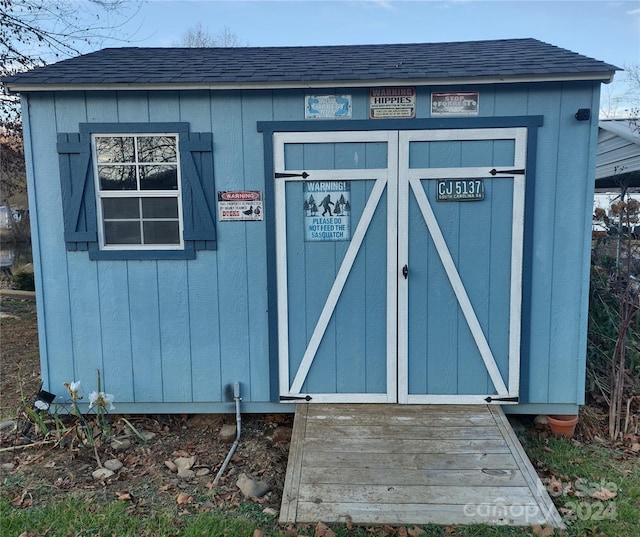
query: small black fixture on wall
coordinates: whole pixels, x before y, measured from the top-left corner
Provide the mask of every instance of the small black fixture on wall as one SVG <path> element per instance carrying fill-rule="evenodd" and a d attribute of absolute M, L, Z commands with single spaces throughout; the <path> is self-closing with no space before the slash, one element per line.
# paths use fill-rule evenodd
<path fill-rule="evenodd" d="M 590 120 L 591 116 L 591 110 L 587 108 L 581 108 L 583 109 L 578 109 L 577 113 L 575 114 L 575 118 L 579 121 L 586 121 Z"/>

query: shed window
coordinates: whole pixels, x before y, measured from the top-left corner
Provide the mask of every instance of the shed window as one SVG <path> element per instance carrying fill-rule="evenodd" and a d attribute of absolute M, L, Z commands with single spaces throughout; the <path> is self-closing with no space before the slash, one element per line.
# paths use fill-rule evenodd
<path fill-rule="evenodd" d="M 179 249 L 183 247 L 181 230 L 182 224 L 181 185 L 177 134 L 160 134 L 106 135 L 94 134 L 93 145 L 99 227 L 100 247 L 106 249 L 150 248 L 157 249 Z"/>
<path fill-rule="evenodd" d="M 198 250 L 216 250 L 215 213 L 215 195 L 212 134 L 207 132 L 191 132 L 187 122 L 150 122 L 146 123 L 80 123 L 79 132 L 59 133 L 57 147 L 59 157 L 64 223 L 64 239 L 68 250 L 86 250 L 92 260 L 168 259 L 194 259 Z"/>

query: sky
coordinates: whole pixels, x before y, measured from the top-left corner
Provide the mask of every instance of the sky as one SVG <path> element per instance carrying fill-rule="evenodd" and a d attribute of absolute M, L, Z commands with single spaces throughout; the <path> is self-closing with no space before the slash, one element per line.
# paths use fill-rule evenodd
<path fill-rule="evenodd" d="M 46 18 L 30 13 L 43 27 L 66 34 L 65 19 L 57 16 L 56 10 L 61 5 L 81 36 L 85 27 L 94 28 L 88 44 L 81 38 L 72 41 L 71 50 L 82 54 L 106 47 L 165 47 L 179 45 L 186 32 L 200 26 L 210 37 L 229 32 L 243 45 L 254 47 L 444 42 L 525 38 L 533 38 L 621 67 L 640 65 L 640 0 L 110 0 L 120 9 L 104 11 L 96 0 L 59 0 L 50 4 L 42 3 L 53 7 Z M 611 110 L 610 116 L 624 114 L 640 100 L 630 93 L 625 74 L 621 72 L 602 91 L 601 109 Z M 29 52 L 48 61 L 60 60 L 47 49 L 42 52 L 35 43 L 35 49 Z M 635 72 L 640 76 L 640 67 Z"/>
<path fill-rule="evenodd" d="M 252 46 L 289 46 L 460 41 L 532 37 L 622 67 L 626 64 L 640 63 L 640 0 L 337 0 L 265 0 L 261 1 L 183 0 L 146 0 L 125 29 L 133 32 L 131 44 L 137 46 L 170 46 L 180 40 L 186 30 L 199 23 L 212 35 L 220 34 L 226 26 L 243 43 Z"/>
<path fill-rule="evenodd" d="M 210 35 L 222 34 L 226 27 L 243 44 L 250 46 L 289 46 L 434 42 L 504 39 L 531 37 L 621 67 L 640 64 L 640 0 L 259 0 L 137 0 L 142 2 L 138 11 L 120 30 L 120 34 L 127 37 L 127 41 L 104 42 L 103 46 L 123 46 L 160 47 L 177 45 L 187 30 L 199 24 Z M 602 97 L 611 101 L 628 91 L 624 73 L 618 73 L 613 84 L 603 88 Z"/>

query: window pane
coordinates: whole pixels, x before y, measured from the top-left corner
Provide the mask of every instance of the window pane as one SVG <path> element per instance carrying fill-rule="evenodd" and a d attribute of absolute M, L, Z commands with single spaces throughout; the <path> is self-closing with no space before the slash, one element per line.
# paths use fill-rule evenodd
<path fill-rule="evenodd" d="M 140 166 L 140 188 L 143 190 L 177 190 L 177 166 L 173 165 L 164 165 L 152 166 L 147 165 L 143 166 Z"/>
<path fill-rule="evenodd" d="M 139 208 L 139 198 L 103 198 L 103 216 L 105 220 L 114 219 L 140 219 Z"/>
<path fill-rule="evenodd" d="M 145 244 L 179 244 L 179 225 L 177 221 L 150 221 L 152 222 L 146 221 L 143 224 Z"/>
<path fill-rule="evenodd" d="M 105 237 L 105 245 L 128 244 L 141 244 L 140 229 L 139 222 L 131 222 L 109 221 L 104 223 Z"/>
<path fill-rule="evenodd" d="M 178 219 L 178 202 L 177 198 L 142 198 L 142 212 L 144 218 L 169 218 Z"/>
<path fill-rule="evenodd" d="M 100 165 L 98 169 L 101 190 L 136 190 L 137 188 L 135 174 L 135 166 L 108 166 Z"/>
<path fill-rule="evenodd" d="M 138 156 L 139 162 L 159 163 L 162 162 L 176 162 L 176 140 L 175 136 L 147 136 L 138 138 Z"/>
<path fill-rule="evenodd" d="M 134 162 L 135 158 L 134 141 L 134 137 L 96 137 L 95 140 L 98 159 L 98 163 L 111 163 Z"/>

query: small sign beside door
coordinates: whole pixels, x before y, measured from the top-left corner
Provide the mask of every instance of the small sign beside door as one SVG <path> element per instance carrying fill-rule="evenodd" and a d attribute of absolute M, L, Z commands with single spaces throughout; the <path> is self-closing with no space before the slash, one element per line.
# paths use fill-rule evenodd
<path fill-rule="evenodd" d="M 263 197 L 261 191 L 218 191 L 218 215 L 219 221 L 263 221 Z"/>
<path fill-rule="evenodd" d="M 446 201 L 481 201 L 485 199 L 484 183 L 483 179 L 455 179 L 453 180 L 437 180 L 436 200 L 439 202 Z"/>
<path fill-rule="evenodd" d="M 303 189 L 303 201 L 305 236 L 305 241 L 345 241 L 351 239 L 350 218 L 351 207 L 350 200 L 350 181 L 305 181 Z"/>

